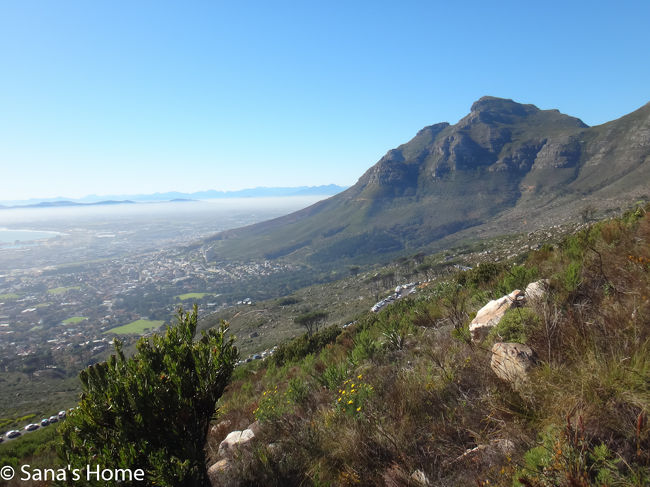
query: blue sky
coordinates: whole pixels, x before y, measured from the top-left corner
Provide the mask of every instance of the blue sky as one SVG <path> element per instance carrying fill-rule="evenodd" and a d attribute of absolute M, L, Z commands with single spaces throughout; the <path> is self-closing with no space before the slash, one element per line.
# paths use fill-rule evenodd
<path fill-rule="evenodd" d="M 0 200 L 63 196 L 236 189 L 258 186 L 286 186 L 353 183 L 388 150 L 408 140 L 423 126 L 442 121 L 454 123 L 468 112 L 472 102 L 484 95 L 500 96 L 577 116 L 592 126 L 620 117 L 650 101 L 650 38 L 647 34 L 650 5 L 649 1 L 443 2 L 341 2 L 95 1 L 4 1 L 0 5 Z"/>

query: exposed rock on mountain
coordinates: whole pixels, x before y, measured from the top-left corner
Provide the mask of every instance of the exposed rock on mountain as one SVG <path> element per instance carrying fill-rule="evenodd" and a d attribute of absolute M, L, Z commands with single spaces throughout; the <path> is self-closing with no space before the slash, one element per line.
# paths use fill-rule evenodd
<path fill-rule="evenodd" d="M 422 248 L 435 249 L 441 239 L 467 236 L 468 232 L 493 233 L 534 228 L 541 220 L 551 223 L 577 217 L 586 204 L 593 202 L 600 209 L 612 208 L 650 194 L 650 104 L 617 120 L 591 128 L 578 119 L 553 110 L 541 110 L 532 105 L 491 97 L 483 97 L 472 105 L 471 112 L 456 124 L 441 123 L 421 129 L 412 140 L 390 151 L 362 175 L 356 184 L 344 192 L 290 215 L 241 229 L 221 233 L 211 239 L 211 257 L 280 258 L 287 256 L 324 267 L 353 262 L 363 263 Z"/>
<path fill-rule="evenodd" d="M 512 384 L 516 389 L 522 386 L 528 379 L 528 373 L 533 368 L 537 361 L 536 356 L 532 349 L 528 346 L 520 343 L 510 343 L 498 342 L 493 345 L 490 365 L 492 369 L 498 377 Z"/>
<path fill-rule="evenodd" d="M 524 300 L 524 294 L 519 290 L 514 290 L 513 292 L 498 299 L 490 301 L 482 308 L 478 311 L 476 316 L 470 324 L 469 329 L 473 341 L 480 341 L 486 338 L 490 330 L 498 324 L 508 310 L 516 306 Z"/>

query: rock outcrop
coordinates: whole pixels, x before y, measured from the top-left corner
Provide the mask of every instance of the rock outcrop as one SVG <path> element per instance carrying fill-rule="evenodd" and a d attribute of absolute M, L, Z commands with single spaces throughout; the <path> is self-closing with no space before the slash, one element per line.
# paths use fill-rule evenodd
<path fill-rule="evenodd" d="M 528 284 L 525 290 L 525 296 L 528 301 L 539 301 L 543 299 L 546 295 L 548 290 L 549 280 L 545 279 L 542 279 Z"/>
<path fill-rule="evenodd" d="M 492 328 L 497 325 L 505 313 L 510 309 L 523 303 L 524 299 L 524 293 L 519 290 L 514 290 L 513 292 L 496 300 L 491 301 L 478 311 L 476 316 L 472 321 L 469 328 L 473 341 L 480 341 L 484 339 Z"/>
<path fill-rule="evenodd" d="M 219 455 L 224 456 L 226 455 L 236 448 L 240 448 L 244 446 L 256 437 L 251 429 L 246 429 L 242 431 L 234 431 L 228 434 L 228 436 L 220 443 L 219 448 Z"/>
<path fill-rule="evenodd" d="M 218 453 L 219 460 L 208 468 L 208 477 L 212 487 L 220 487 L 227 485 L 224 481 L 232 467 L 232 460 L 234 455 L 249 447 L 260 431 L 258 422 L 256 421 L 243 430 L 238 430 L 230 432 L 223 441 L 219 444 Z"/>
<path fill-rule="evenodd" d="M 516 390 L 527 381 L 529 372 L 534 366 L 537 361 L 535 353 L 529 346 L 518 343 L 510 343 L 498 342 L 493 345 L 490 366 L 497 376 L 513 385 Z"/>

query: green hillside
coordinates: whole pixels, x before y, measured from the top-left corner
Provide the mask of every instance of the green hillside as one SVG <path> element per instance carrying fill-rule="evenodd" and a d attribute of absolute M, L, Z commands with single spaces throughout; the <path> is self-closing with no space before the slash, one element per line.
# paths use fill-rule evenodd
<path fill-rule="evenodd" d="M 207 449 L 213 485 L 375 485 L 622 486 L 641 486 L 650 483 L 650 432 L 647 416 L 650 405 L 650 216 L 641 208 L 615 220 L 608 220 L 579 230 L 556 245 L 547 245 L 527 255 L 521 265 L 486 263 L 438 281 L 378 313 L 366 313 L 348 328 L 331 327 L 282 345 L 271 358 L 237 370 L 218 406 L 218 417 L 209 433 Z M 468 325 L 478 309 L 491 300 L 540 278 L 549 280 L 544 295 L 511 310 L 483 341 L 471 340 Z M 491 369 L 492 344 L 513 341 L 529 347 L 537 360 L 521 382 L 502 381 Z M 255 438 L 230 454 L 218 446 L 228 433 L 252 425 Z"/>

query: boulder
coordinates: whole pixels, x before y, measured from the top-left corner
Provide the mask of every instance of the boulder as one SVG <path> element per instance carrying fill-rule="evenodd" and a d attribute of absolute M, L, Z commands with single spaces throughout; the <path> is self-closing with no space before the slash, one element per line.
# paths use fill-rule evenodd
<path fill-rule="evenodd" d="M 237 430 L 232 432 L 228 434 L 226 438 L 220 443 L 218 451 L 219 456 L 223 457 L 234 449 L 239 448 L 246 445 L 255 438 L 254 432 L 250 429 L 246 429 L 242 431 Z"/>
<path fill-rule="evenodd" d="M 216 438 L 223 437 L 222 435 L 232 427 L 232 422 L 227 419 L 222 421 L 221 421 L 215 425 L 212 425 L 209 430 L 209 435 Z"/>
<path fill-rule="evenodd" d="M 528 284 L 525 290 L 525 296 L 527 300 L 534 301 L 541 301 L 546 295 L 548 290 L 549 280 L 543 279 Z"/>
<path fill-rule="evenodd" d="M 256 437 L 259 436 L 260 432 L 260 426 L 259 421 L 255 421 L 248 426 L 247 429 L 248 430 L 252 431 L 252 432 Z"/>
<path fill-rule="evenodd" d="M 534 367 L 537 361 L 536 356 L 532 349 L 526 345 L 518 343 L 510 343 L 498 342 L 493 345 L 492 350 L 492 356 L 490 365 L 492 369 L 498 377 L 512 384 L 515 390 L 528 380 L 528 374 L 530 369 Z"/>
<path fill-rule="evenodd" d="M 497 325 L 505 313 L 511 308 L 520 305 L 524 299 L 524 293 L 519 290 L 514 290 L 510 294 L 489 302 L 482 308 L 478 311 L 476 316 L 472 321 L 469 328 L 473 341 L 481 341 L 486 337 L 490 329 Z"/>
<path fill-rule="evenodd" d="M 427 487 L 431 485 L 429 479 L 426 477 L 425 473 L 421 470 L 417 469 L 411 474 L 410 479 L 414 482 L 416 486 Z"/>
<path fill-rule="evenodd" d="M 224 458 L 209 467 L 207 471 L 208 478 L 212 487 L 220 487 L 224 485 L 223 480 L 223 475 L 229 470 L 230 466 L 230 461 Z"/>

